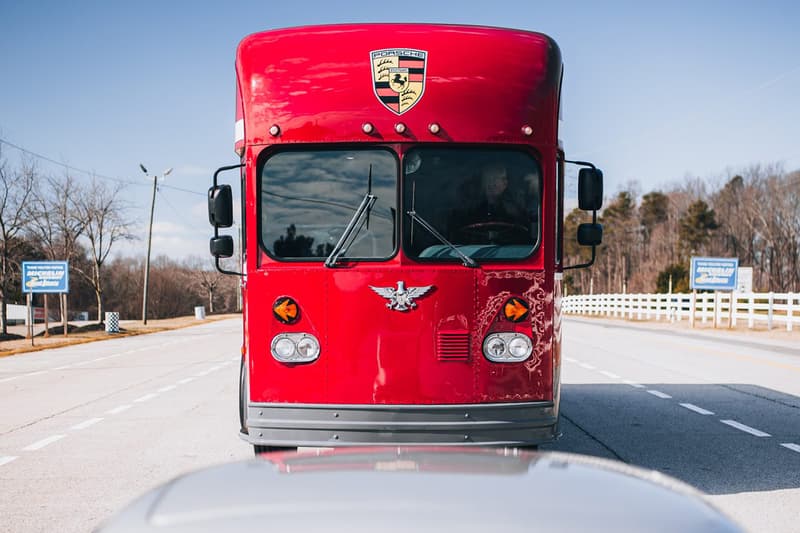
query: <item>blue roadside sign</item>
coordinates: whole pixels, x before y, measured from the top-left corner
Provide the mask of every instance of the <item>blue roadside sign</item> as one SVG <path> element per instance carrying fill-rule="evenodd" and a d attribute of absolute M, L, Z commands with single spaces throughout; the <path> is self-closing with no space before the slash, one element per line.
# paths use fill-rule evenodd
<path fill-rule="evenodd" d="M 68 262 L 64 261 L 28 261 L 22 263 L 22 289 L 24 293 L 69 293 L 69 275 Z"/>
<path fill-rule="evenodd" d="M 693 257 L 691 258 L 690 281 L 690 288 L 694 289 L 732 291 L 736 289 L 738 264 L 738 258 Z"/>

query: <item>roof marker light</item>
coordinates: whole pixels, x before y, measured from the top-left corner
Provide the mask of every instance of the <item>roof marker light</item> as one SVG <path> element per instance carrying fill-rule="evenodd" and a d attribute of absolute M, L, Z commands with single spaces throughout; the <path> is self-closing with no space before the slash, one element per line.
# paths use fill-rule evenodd
<path fill-rule="evenodd" d="M 273 125 L 269 128 L 269 132 L 273 137 L 277 137 L 279 135 L 281 131 L 279 126 L 277 125 Z"/>
<path fill-rule="evenodd" d="M 374 125 L 369 122 L 364 122 L 361 127 L 362 131 L 366 134 L 372 134 L 374 130 Z"/>
<path fill-rule="evenodd" d="M 533 133 L 533 129 L 530 125 L 526 125 L 521 128 L 522 133 L 526 136 L 531 136 Z"/>
<path fill-rule="evenodd" d="M 401 134 L 405 133 L 407 128 L 405 124 L 401 122 L 397 122 L 394 127 L 395 131 L 399 134 Z"/>
<path fill-rule="evenodd" d="M 434 123 L 429 124 L 428 128 L 431 133 L 435 135 L 439 133 L 441 130 L 441 128 L 439 124 L 434 122 Z"/>

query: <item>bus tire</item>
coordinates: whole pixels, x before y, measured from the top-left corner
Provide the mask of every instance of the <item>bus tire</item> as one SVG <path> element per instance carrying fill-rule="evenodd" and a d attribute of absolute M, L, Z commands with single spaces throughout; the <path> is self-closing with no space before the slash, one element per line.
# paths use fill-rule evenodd
<path fill-rule="evenodd" d="M 263 453 L 275 452 L 286 451 L 294 451 L 298 448 L 294 447 L 271 446 L 263 445 L 254 445 L 254 454 L 257 456 Z"/>
<path fill-rule="evenodd" d="M 245 435 L 249 434 L 246 422 L 247 398 L 248 384 L 247 375 L 247 371 L 245 363 L 245 359 L 243 356 L 240 366 L 239 398 L 239 408 L 240 428 L 240 432 Z"/>

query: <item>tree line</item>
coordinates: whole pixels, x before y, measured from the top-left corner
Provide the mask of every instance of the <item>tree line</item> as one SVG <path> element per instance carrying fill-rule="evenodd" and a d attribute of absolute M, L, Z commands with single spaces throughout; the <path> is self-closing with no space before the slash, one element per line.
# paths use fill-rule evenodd
<path fill-rule="evenodd" d="M 44 175 L 33 163 L 24 161 L 14 168 L 0 153 L 0 334 L 7 335 L 7 304 L 24 302 L 21 280 L 21 265 L 23 261 L 49 260 L 68 261 L 70 270 L 69 310 L 87 311 L 101 323 L 106 310 L 119 312 L 122 319 L 140 319 L 142 310 L 144 258 L 112 257 L 111 252 L 122 241 L 135 239 L 124 196 L 124 185 L 94 180 L 84 183 L 68 173 L 58 176 Z M 164 318 L 191 314 L 195 306 L 204 305 L 209 312 L 229 312 L 237 310 L 238 278 L 219 274 L 210 259 L 190 258 L 178 261 L 167 257 L 156 257 L 151 263 L 148 299 L 148 318 Z M 52 301 L 60 318 L 64 311 L 53 297 Z"/>
<path fill-rule="evenodd" d="M 565 279 L 568 293 L 644 293 L 689 292 L 689 269 L 691 256 L 739 258 L 739 265 L 753 267 L 753 291 L 796 292 L 800 289 L 800 171 L 786 172 L 778 165 L 755 165 L 714 182 L 689 177 L 680 184 L 639 195 L 637 183 L 629 185 L 607 200 L 598 221 L 604 226 L 603 244 L 598 248 L 596 264 L 591 268 L 566 271 Z M 566 265 L 585 261 L 591 254 L 573 241 L 577 226 L 587 216 L 576 208 L 565 217 L 565 247 Z"/>

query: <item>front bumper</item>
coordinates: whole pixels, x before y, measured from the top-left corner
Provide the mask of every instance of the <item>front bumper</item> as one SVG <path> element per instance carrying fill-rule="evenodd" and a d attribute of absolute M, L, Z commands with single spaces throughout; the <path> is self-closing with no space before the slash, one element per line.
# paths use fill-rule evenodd
<path fill-rule="evenodd" d="M 247 433 L 240 434 L 243 439 L 254 445 L 275 446 L 306 446 L 327 447 L 331 446 L 386 445 L 494 445 L 517 446 L 536 445 L 554 440 L 559 436 L 557 409 L 552 402 L 510 403 L 454 405 L 344 405 L 292 404 L 249 404 L 247 411 Z"/>

